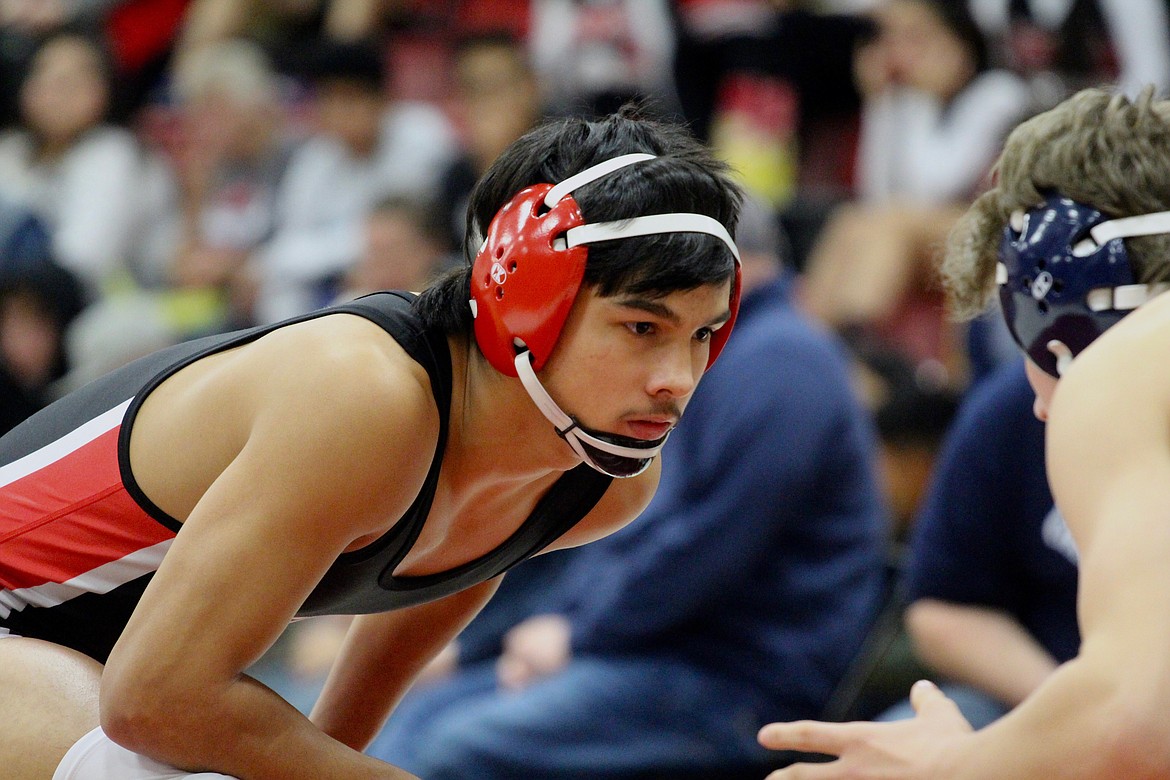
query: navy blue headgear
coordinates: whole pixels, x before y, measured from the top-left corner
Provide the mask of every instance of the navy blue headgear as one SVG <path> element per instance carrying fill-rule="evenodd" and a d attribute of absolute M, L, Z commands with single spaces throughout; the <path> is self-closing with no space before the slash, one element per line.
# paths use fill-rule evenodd
<path fill-rule="evenodd" d="M 1170 211 L 1111 220 L 1094 208 L 1054 193 L 1040 206 L 1025 212 L 1014 212 L 1001 240 L 997 280 L 1002 308 L 1010 333 L 1035 364 L 1053 377 L 1059 377 L 1073 357 L 1132 310 L 1164 289 L 1165 285 L 1137 285 L 1122 238 L 1170 232 Z"/>

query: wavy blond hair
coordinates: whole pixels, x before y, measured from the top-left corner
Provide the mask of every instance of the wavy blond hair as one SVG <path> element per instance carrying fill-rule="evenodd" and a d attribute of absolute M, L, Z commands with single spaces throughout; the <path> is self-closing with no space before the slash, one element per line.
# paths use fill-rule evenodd
<path fill-rule="evenodd" d="M 1154 100 L 1152 88 L 1147 88 L 1136 100 L 1102 89 L 1084 89 L 1053 108 L 1020 124 L 1008 137 L 994 172 L 994 187 L 979 197 L 951 231 L 940 273 L 956 317 L 970 318 L 984 311 L 995 289 L 995 269 L 1002 232 L 1013 210 L 1035 208 L 1053 191 L 1093 207 L 1113 218 L 1170 210 L 1170 101 Z M 1145 283 L 1170 280 L 1170 235 L 1125 239 L 1137 279 Z"/>

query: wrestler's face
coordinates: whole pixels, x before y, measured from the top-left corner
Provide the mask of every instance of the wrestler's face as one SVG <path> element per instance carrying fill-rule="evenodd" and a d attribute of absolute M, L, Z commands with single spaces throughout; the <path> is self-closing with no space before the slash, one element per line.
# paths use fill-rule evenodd
<path fill-rule="evenodd" d="M 1035 416 L 1042 422 L 1047 422 L 1051 401 L 1057 385 L 1058 380 L 1039 368 L 1031 359 L 1027 359 L 1025 369 L 1028 380 L 1034 391 L 1035 395 L 1033 410 Z"/>
<path fill-rule="evenodd" d="M 677 423 L 707 365 L 711 334 L 725 323 L 729 315 L 729 282 L 656 297 L 623 293 L 603 298 L 590 288 L 581 289 L 556 346 L 539 375 L 547 391 L 566 413 L 576 418 L 585 428 L 645 440 L 658 439 Z"/>

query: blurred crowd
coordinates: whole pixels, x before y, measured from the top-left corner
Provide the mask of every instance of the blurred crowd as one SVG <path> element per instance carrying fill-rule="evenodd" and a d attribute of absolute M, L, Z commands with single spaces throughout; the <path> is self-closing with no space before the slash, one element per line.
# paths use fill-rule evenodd
<path fill-rule="evenodd" d="M 1163 0 L 140 0 L 0 0 L 0 432 L 64 393 L 141 354 L 196 336 L 276 321 L 375 289 L 420 289 L 435 273 L 464 260 L 466 199 L 478 177 L 508 144 L 546 117 L 606 114 L 633 100 L 649 115 L 684 122 L 731 165 L 761 211 L 766 248 L 780 265 L 791 305 L 849 356 L 849 386 L 876 434 L 871 463 L 887 523 L 880 543 L 895 578 L 956 412 L 975 385 L 1019 357 L 996 315 L 961 324 L 948 317 L 934 269 L 950 225 L 987 183 L 1001 143 L 1013 126 L 1085 86 L 1109 84 L 1132 95 L 1150 83 L 1161 94 L 1170 83 L 1170 4 Z M 316 676 L 331 639 L 292 649 L 296 674 Z M 765 480 L 769 463 L 753 466 Z"/>

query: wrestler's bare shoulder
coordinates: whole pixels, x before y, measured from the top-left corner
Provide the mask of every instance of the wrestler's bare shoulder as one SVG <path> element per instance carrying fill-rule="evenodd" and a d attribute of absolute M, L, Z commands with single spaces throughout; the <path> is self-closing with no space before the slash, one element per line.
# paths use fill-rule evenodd
<path fill-rule="evenodd" d="M 427 373 L 381 327 L 356 315 L 337 313 L 278 329 L 252 342 L 196 361 L 165 381 L 147 397 L 134 424 L 130 458 L 142 488 L 178 518 L 185 515 L 212 482 L 248 445 L 303 453 L 305 461 L 318 457 L 317 469 L 331 463 L 339 468 L 377 460 L 389 467 L 406 443 L 412 453 L 432 449 L 438 434 L 438 417 Z"/>

